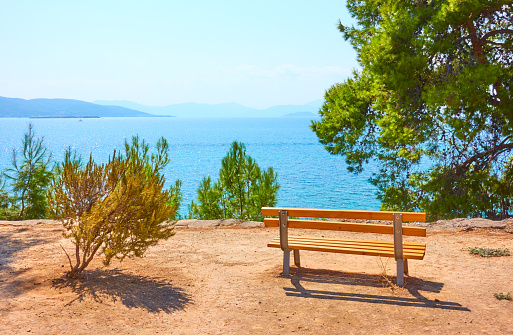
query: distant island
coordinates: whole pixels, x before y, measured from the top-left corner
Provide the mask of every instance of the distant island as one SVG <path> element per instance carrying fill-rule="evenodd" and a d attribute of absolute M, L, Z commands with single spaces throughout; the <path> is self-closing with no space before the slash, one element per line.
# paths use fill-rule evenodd
<path fill-rule="evenodd" d="M 142 105 L 128 101 L 102 101 L 88 102 L 70 99 L 32 99 L 28 100 L 15 98 L 0 97 L 0 118 L 89 118 L 112 117 L 231 117 L 302 117 L 315 118 L 324 100 L 319 100 L 302 105 L 285 105 L 275 106 L 264 109 L 257 109 L 248 107 L 235 103 L 210 104 L 190 103 L 177 104 L 159 107 Z"/>
<path fill-rule="evenodd" d="M 152 115 L 147 113 L 118 106 L 106 106 L 78 100 L 66 99 L 33 99 L 29 100 L 13 98 L 0 97 L 0 117 L 9 118 L 29 118 L 33 117 L 42 118 L 57 117 L 61 118 L 66 117 L 123 117 L 147 117 Z"/>
<path fill-rule="evenodd" d="M 32 116 L 28 118 L 36 119 L 53 118 L 80 118 L 78 119 L 87 118 L 102 118 L 99 116 Z"/>

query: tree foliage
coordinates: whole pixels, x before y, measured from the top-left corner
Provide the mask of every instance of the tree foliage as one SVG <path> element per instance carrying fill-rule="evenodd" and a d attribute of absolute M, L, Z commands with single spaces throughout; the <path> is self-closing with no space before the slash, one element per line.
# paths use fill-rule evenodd
<path fill-rule="evenodd" d="M 5 219 L 9 220 L 13 219 L 17 216 L 15 208 L 13 208 L 14 198 L 13 200 L 6 189 L 6 182 L 3 174 L 0 174 L 0 220 L 5 220 Z"/>
<path fill-rule="evenodd" d="M 277 181 L 277 175 L 271 166 L 263 172 L 254 160 L 246 154 L 246 149 L 244 143 L 233 142 L 227 155 L 223 159 L 218 181 L 213 184 L 210 176 L 204 178 L 200 184 L 197 193 L 197 204 L 193 201 L 189 207 L 190 217 L 200 219 L 208 219 L 231 218 L 246 220 L 262 220 L 261 207 L 268 206 L 275 206 L 277 202 L 277 192 L 279 188 Z"/>
<path fill-rule="evenodd" d="M 513 105 L 512 101 L 513 55 L 513 1 L 416 0 L 412 1 L 348 0 L 347 7 L 357 22 L 357 26 L 339 25 L 342 35 L 355 47 L 362 70 L 354 72 L 352 77 L 328 90 L 320 113 L 322 120 L 312 123 L 312 128 L 330 153 L 344 155 L 350 171 L 359 173 L 368 162 L 377 162 L 380 169 L 370 180 L 377 186 L 383 209 L 419 209 L 427 211 L 434 218 L 473 216 L 495 218 L 506 216 L 512 208 L 513 180 L 511 153 L 513 146 Z"/>
<path fill-rule="evenodd" d="M 59 165 L 58 174 L 53 180 L 49 199 L 51 212 L 54 218 L 61 220 L 66 231 L 63 236 L 71 239 L 75 246 L 75 265 L 69 257 L 70 265 L 69 277 L 78 277 L 98 252 L 104 255 L 104 264 L 108 265 L 113 257 L 122 260 L 128 256 L 141 257 L 148 247 L 155 245 L 159 240 L 168 238 L 174 235 L 173 224 L 167 221 L 175 217 L 181 196 L 179 180 L 172 188 L 164 189 L 165 179 L 161 170 L 169 163 L 168 152 L 168 144 L 163 137 L 156 144 L 156 153 L 150 154 L 148 144 L 134 136 L 131 143 L 125 141 L 125 151 L 123 155 L 115 151 L 106 164 L 96 164 L 91 156 L 86 164 L 69 149 L 66 153 L 64 162 Z"/>
<path fill-rule="evenodd" d="M 43 138 L 37 138 L 33 129 L 33 125 L 29 123 L 28 132 L 23 135 L 22 148 L 21 153 L 13 149 L 12 156 L 12 168 L 8 169 L 5 174 L 11 181 L 12 190 L 16 195 L 10 199 L 11 204 L 9 208 L 18 208 L 19 212 L 17 218 L 19 220 L 45 218 L 47 209 L 47 199 L 45 193 L 50 183 L 52 176 L 52 155 L 43 144 Z"/>

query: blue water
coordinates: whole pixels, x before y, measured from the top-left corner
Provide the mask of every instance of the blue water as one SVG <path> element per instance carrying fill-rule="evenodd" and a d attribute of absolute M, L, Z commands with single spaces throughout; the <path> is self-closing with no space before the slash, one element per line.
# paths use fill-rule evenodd
<path fill-rule="evenodd" d="M 124 118 L 76 119 L 0 119 L 0 170 L 10 167 L 13 148 L 20 148 L 23 135 L 28 130 L 28 123 L 32 122 L 37 136 L 43 136 L 46 147 L 52 151 L 55 160 L 61 161 L 68 145 L 78 151 L 86 160 L 91 152 L 96 161 L 105 162 L 114 149 L 122 149 L 124 140 L 138 134 L 152 145 L 162 136 L 169 141 L 171 162 L 164 173 L 169 184 L 181 178 L 184 199 L 180 213 L 186 216 L 188 204 L 195 199 L 198 185 L 204 176 L 210 175 L 216 180 L 222 160 L 233 141 L 244 142 L 249 155 L 255 159 L 261 168 L 273 167 L 278 174 L 278 180 L 281 187 L 278 194 L 278 206 L 290 207 L 377 210 L 381 206 L 375 195 L 376 190 L 367 180 L 373 171 L 372 167 L 360 175 L 356 176 L 347 172 L 343 157 L 329 155 L 309 127 L 311 120 L 304 118 Z"/>

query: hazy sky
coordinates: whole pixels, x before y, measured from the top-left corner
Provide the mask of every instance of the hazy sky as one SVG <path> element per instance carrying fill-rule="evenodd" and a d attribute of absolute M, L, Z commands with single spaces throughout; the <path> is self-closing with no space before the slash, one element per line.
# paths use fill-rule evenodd
<path fill-rule="evenodd" d="M 34 98 L 66 98 L 90 101 L 97 100 L 128 100 L 149 105 L 164 105 L 187 102 L 212 103 L 236 102 L 250 107 L 263 108 L 280 104 L 302 104 L 322 98 L 325 90 L 335 83 L 344 80 L 357 65 L 356 54 L 337 29 L 338 22 L 351 23 L 344 1 L 326 0 L 313 1 L 265 0 L 254 1 L 238 0 L 136 0 L 89 0 L 85 1 L 65 0 L 0 0 L 0 96 L 29 99 Z"/>

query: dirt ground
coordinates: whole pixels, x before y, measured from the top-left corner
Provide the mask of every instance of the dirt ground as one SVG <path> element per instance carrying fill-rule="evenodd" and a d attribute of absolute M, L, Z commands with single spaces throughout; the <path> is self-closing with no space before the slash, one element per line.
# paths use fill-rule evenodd
<path fill-rule="evenodd" d="M 428 238 L 405 238 L 409 241 L 423 241 L 428 244 L 424 261 L 410 261 L 410 274 L 403 288 L 392 288 L 383 280 L 385 271 L 391 281 L 395 281 L 395 264 L 393 260 L 374 257 L 313 252 L 301 252 L 302 269 L 291 266 L 291 276 L 280 276 L 282 254 L 280 250 L 266 247 L 266 243 L 278 234 L 278 230 L 271 228 L 214 227 L 206 228 L 177 228 L 175 236 L 149 249 L 144 258 L 128 259 L 103 268 L 100 257 L 94 261 L 82 280 L 69 280 L 64 275 L 69 263 L 60 245 L 71 253 L 74 245 L 62 237 L 62 226 L 50 223 L 41 224 L 0 225 L 0 334 L 334 334 L 415 334 L 419 333 L 454 334 L 513 334 L 513 301 L 497 300 L 493 293 L 513 292 L 513 256 L 485 258 L 469 254 L 468 247 L 507 248 L 513 252 L 513 235 L 504 229 L 428 230 Z M 371 239 L 384 237 L 365 234 L 321 232 L 317 235 Z M 298 234 L 315 235 L 315 232 L 294 231 Z"/>

